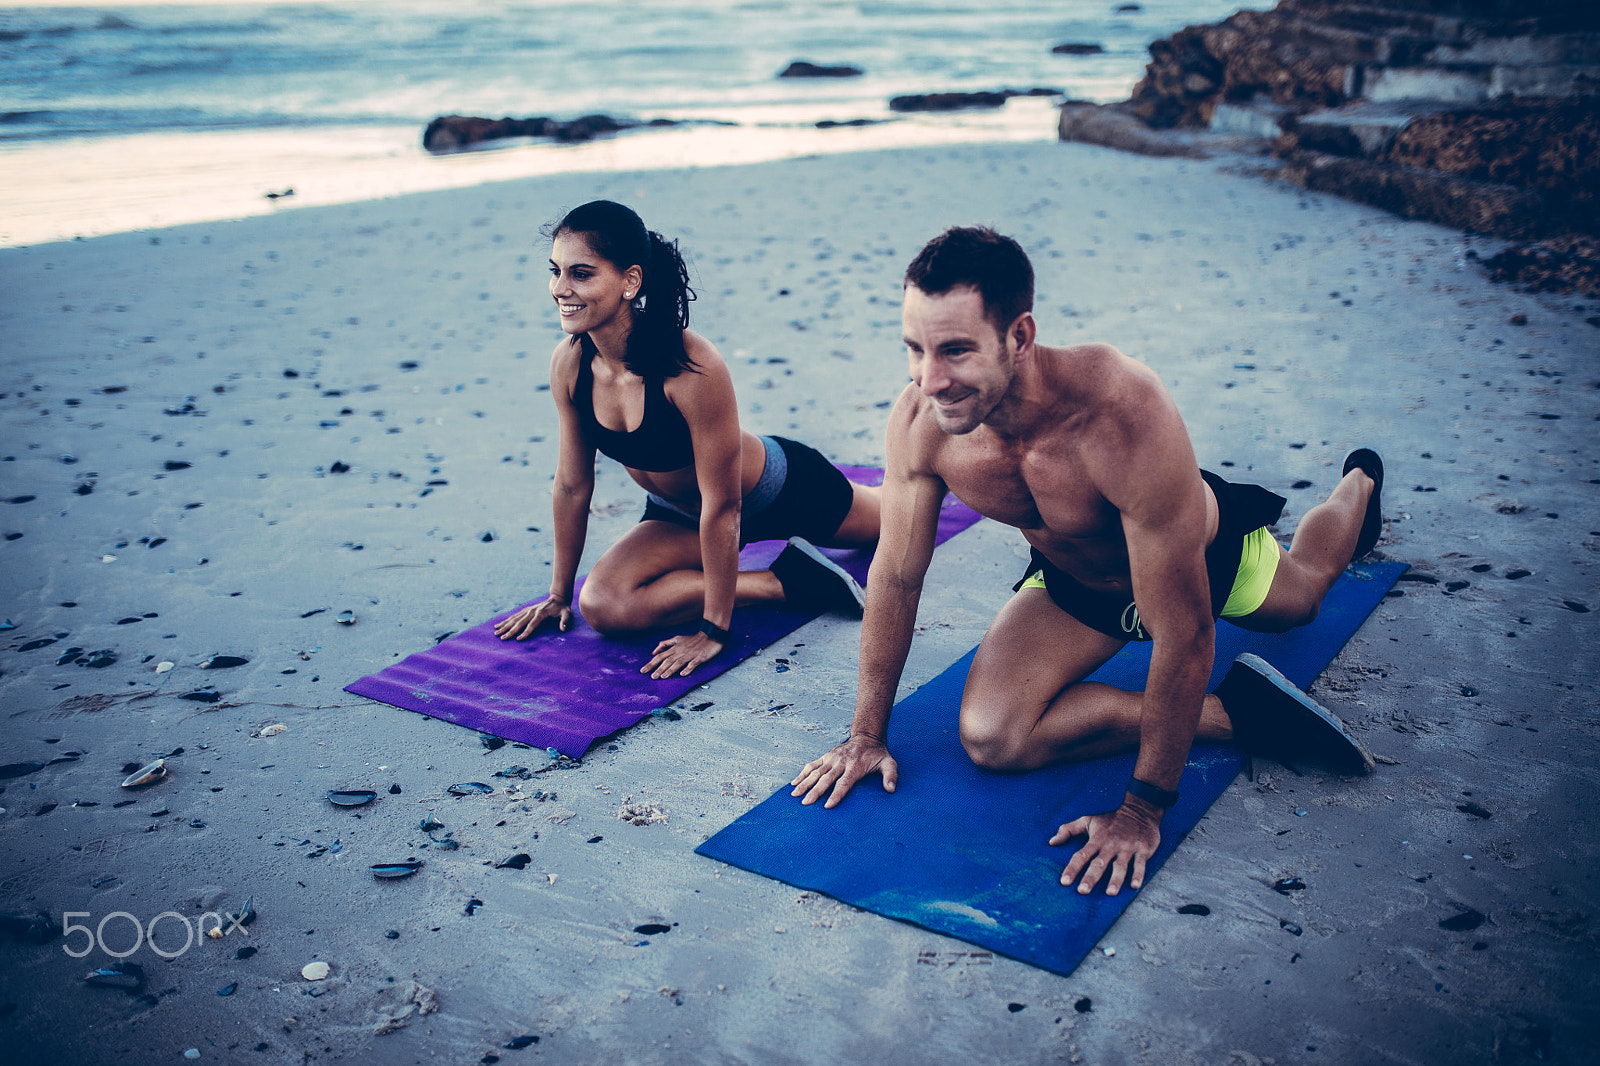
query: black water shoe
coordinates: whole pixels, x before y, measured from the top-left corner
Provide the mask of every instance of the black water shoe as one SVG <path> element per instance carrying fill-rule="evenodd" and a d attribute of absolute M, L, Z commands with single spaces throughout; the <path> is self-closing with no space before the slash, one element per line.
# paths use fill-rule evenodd
<path fill-rule="evenodd" d="M 1235 743 L 1252 754 L 1271 758 L 1291 766 L 1316 766 L 1347 775 L 1371 774 L 1375 764 L 1371 756 L 1336 716 L 1316 703 L 1260 657 L 1249 653 L 1240 655 L 1214 692 L 1232 722 Z"/>
<path fill-rule="evenodd" d="M 1370 496 L 1358 542 L 1351 561 L 1359 560 L 1372 550 L 1382 533 L 1381 494 L 1384 478 L 1384 467 L 1381 457 L 1373 450 L 1359 447 L 1348 455 L 1343 466 L 1343 474 L 1347 474 L 1353 469 L 1358 467 L 1374 481 L 1374 487 Z"/>
<path fill-rule="evenodd" d="M 769 567 L 783 586 L 785 603 L 796 608 L 826 611 L 838 611 L 859 617 L 863 614 L 865 597 L 864 589 L 850 574 L 803 538 L 794 537 Z"/>

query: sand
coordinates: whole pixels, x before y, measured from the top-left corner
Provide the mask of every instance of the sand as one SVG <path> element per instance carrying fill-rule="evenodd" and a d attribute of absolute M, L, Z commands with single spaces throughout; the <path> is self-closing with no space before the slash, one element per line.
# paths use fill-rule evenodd
<path fill-rule="evenodd" d="M 6 782 L 0 798 L 0 910 L 72 912 L 116 952 L 157 915 L 159 955 L 140 945 L 146 998 L 80 981 L 110 956 L 69 957 L 86 939 L 0 943 L 0 1036 L 14 1062 L 237 1062 L 886 1063 L 975 1062 L 1204 1063 L 1585 1061 L 1595 1045 L 1596 548 L 1594 307 L 1491 285 L 1468 257 L 1496 245 L 1291 188 L 1225 163 L 1141 159 L 1079 144 L 916 148 L 708 169 L 547 177 L 0 251 L 0 500 L 1 551 L 3 763 L 82 756 Z M 747 427 L 799 436 L 840 462 L 881 462 L 884 410 L 906 378 L 898 343 L 898 277 L 919 244 L 947 224 L 985 220 L 1018 237 L 1035 259 L 1044 339 L 1110 341 L 1154 367 L 1179 401 L 1202 463 L 1291 496 L 1283 532 L 1335 482 L 1346 450 L 1369 443 L 1389 460 L 1387 553 L 1439 583 L 1402 582 L 1314 687 L 1382 760 L 1373 778 L 1356 782 L 1264 764 L 1229 790 L 1083 965 L 1068 979 L 694 856 L 691 850 L 844 734 L 853 698 L 857 624 L 824 617 L 695 693 L 710 709 L 643 723 L 511 795 L 492 771 L 539 753 L 485 750 L 475 733 L 341 693 L 342 685 L 545 589 L 556 428 L 544 382 L 554 339 L 537 225 L 594 195 L 627 200 L 688 250 L 701 295 L 693 321 L 729 357 Z M 938 550 L 903 687 L 924 682 L 978 641 L 1026 556 L 1017 533 L 986 521 Z M 643 498 L 616 465 L 601 461 L 586 566 L 635 520 Z M 181 950 L 185 919 L 249 898 L 260 916 L 247 930 Z M 166 782 L 125 796 L 122 767 L 179 749 Z M 408 880 L 375 883 L 367 867 L 415 855 L 428 864 Z M 463 847 L 427 851 L 417 822 L 431 810 Z M 335 787 L 378 790 L 373 806 L 342 811 L 322 799 Z M 66 647 L 115 651 L 111 666 L 53 665 Z M 490 780 L 494 795 L 452 798 L 447 785 Z M 643 803 L 664 817 L 636 826 L 617 814 Z M 1471 909 L 1486 919 L 1463 932 L 1439 924 Z M 199 668 L 219 653 L 251 660 L 228 670 Z M 1282 896 L 1270 884 L 1294 875 L 1308 888 Z M 492 865 L 520 851 L 532 858 L 522 871 Z"/>

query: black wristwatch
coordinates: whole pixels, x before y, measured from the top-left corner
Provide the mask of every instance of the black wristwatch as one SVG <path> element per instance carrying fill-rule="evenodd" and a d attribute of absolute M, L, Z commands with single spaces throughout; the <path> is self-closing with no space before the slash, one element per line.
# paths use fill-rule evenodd
<path fill-rule="evenodd" d="M 1179 791 L 1164 789 L 1134 777 L 1131 777 L 1125 791 L 1129 794 L 1153 806 L 1163 809 L 1171 808 L 1179 800 Z"/>
<path fill-rule="evenodd" d="M 698 626 L 699 632 L 722 644 L 727 645 L 731 642 L 733 635 L 731 630 L 719 627 L 703 617 Z"/>

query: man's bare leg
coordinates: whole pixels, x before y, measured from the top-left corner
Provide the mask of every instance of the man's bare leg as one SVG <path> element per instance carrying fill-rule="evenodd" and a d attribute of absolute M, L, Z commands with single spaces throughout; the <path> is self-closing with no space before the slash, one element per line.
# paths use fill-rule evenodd
<path fill-rule="evenodd" d="M 1261 632 L 1281 632 L 1314 621 L 1322 601 L 1354 556 L 1375 481 L 1358 467 L 1343 476 L 1327 500 L 1305 513 L 1287 552 L 1280 548 L 1279 564 L 1266 600 L 1251 615 L 1231 620 L 1242 627 Z"/>
<path fill-rule="evenodd" d="M 1090 628 L 1057 607 L 1044 589 L 1030 588 L 1019 591 L 1000 612 L 985 635 L 969 671 L 960 712 L 960 737 L 970 757 L 979 765 L 995 770 L 1028 770 L 1058 762 L 1079 760 L 1138 749 L 1142 694 L 1081 680 L 1111 658 L 1125 643 Z M 1232 727 L 1217 698 L 1206 696 L 1197 736 L 1203 740 L 1230 739 Z"/>

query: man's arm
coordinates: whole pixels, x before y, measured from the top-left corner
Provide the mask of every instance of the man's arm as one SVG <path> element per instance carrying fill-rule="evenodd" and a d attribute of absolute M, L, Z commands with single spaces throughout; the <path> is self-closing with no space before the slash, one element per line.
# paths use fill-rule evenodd
<path fill-rule="evenodd" d="M 828 793 L 824 807 L 834 808 L 860 779 L 875 771 L 881 773 L 886 791 L 894 792 L 898 768 L 887 748 L 887 728 L 898 683 L 910 649 L 922 584 L 935 547 L 939 512 L 947 489 L 923 458 L 926 448 L 917 446 L 916 416 L 922 397 L 909 385 L 891 414 L 887 435 L 887 459 L 882 501 L 880 537 L 868 577 L 865 611 L 861 632 L 857 700 L 849 739 L 805 766 L 793 782 L 793 794 L 809 805 Z M 921 431 L 935 430 L 924 421 Z"/>
<path fill-rule="evenodd" d="M 1207 522 L 1206 494 L 1186 431 L 1170 397 L 1152 377 L 1135 386 L 1128 411 L 1137 412 L 1138 422 L 1113 423 L 1112 447 L 1096 453 L 1105 457 L 1092 472 L 1108 501 L 1119 510 L 1127 543 L 1134 595 L 1141 622 L 1153 637 L 1151 663 L 1141 709 L 1139 753 L 1133 776 L 1163 789 L 1176 789 L 1196 731 L 1214 655 L 1214 631 L 1205 561 Z M 1060 828 L 1052 844 L 1086 832 L 1090 839 L 1063 870 L 1062 884 L 1070 884 L 1082 873 L 1079 892 L 1089 892 L 1108 869 L 1107 894 L 1115 894 L 1127 878 L 1134 890 L 1142 886 L 1145 862 L 1158 846 L 1162 809 L 1128 793 L 1119 809 L 1102 816 L 1081 818 Z"/>

